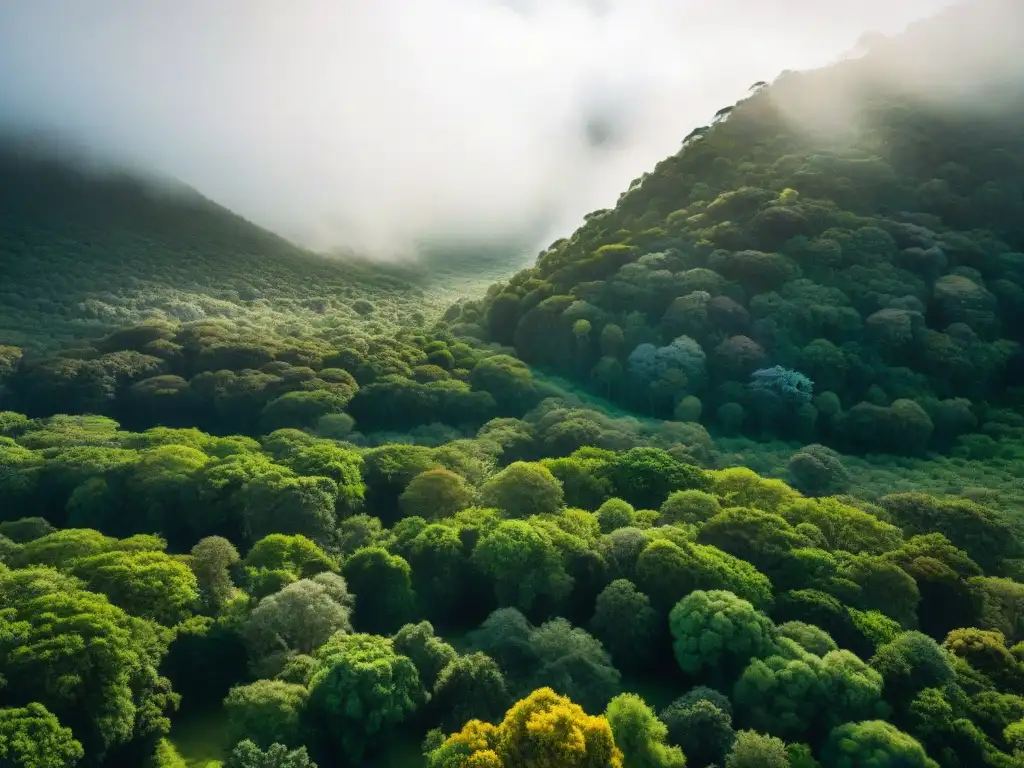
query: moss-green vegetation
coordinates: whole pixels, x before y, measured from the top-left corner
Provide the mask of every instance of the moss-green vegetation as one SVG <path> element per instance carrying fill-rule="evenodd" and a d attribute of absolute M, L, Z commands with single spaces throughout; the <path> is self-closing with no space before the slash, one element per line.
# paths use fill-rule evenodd
<path fill-rule="evenodd" d="M 918 90 L 954 93 L 962 75 L 932 51 L 953 26 L 956 12 L 869 56 L 811 73 L 786 73 L 770 85 L 762 85 L 631 186 L 613 209 L 593 212 L 583 227 L 544 250 L 535 263 L 449 319 L 453 332 L 509 346 L 525 361 L 556 371 L 638 412 L 701 422 L 717 432 L 825 443 L 856 452 L 919 455 L 929 448 L 946 451 L 967 433 L 991 433 L 993 412 L 1020 406 L 1024 296 L 1024 203 L 1018 186 L 1024 146 L 1015 127 L 1024 113 L 1019 82 L 1008 83 L 981 109 L 990 82 L 970 82 L 972 98 L 920 98 L 898 77 L 884 77 L 894 67 L 914 68 Z"/>
<path fill-rule="evenodd" d="M 514 765 L 528 747 L 501 738 L 520 709 L 543 701 L 603 742 L 605 707 L 613 730 L 643 715 L 635 699 L 613 700 L 621 691 L 636 690 L 660 707 L 666 730 L 644 749 L 683 748 L 698 763 L 707 750 L 740 751 L 742 727 L 775 737 L 787 748 L 830 755 L 844 730 L 939 756 L 973 750 L 993 766 L 1010 765 L 1013 742 L 1002 734 L 1021 708 L 1020 566 L 1024 540 L 1012 515 L 989 498 L 942 497 L 878 487 L 870 498 L 812 497 L 746 469 L 700 469 L 686 451 L 650 447 L 578 448 L 561 457 L 524 462 L 513 419 L 493 421 L 477 437 L 437 445 L 356 446 L 285 428 L 260 438 L 217 437 L 192 429 L 127 432 L 103 417 L 20 418 L 8 413 L 1 452 L 0 590 L 19 639 L 0 645 L 7 685 L 0 693 L 5 707 L 43 704 L 84 748 L 88 765 L 148 752 L 180 708 L 170 742 L 188 765 L 226 758 L 225 749 L 249 739 L 243 750 L 302 750 L 321 761 L 381 761 L 435 725 L 450 733 L 475 717 L 488 722 Z M 83 663 L 72 640 L 83 628 L 46 619 L 65 610 L 92 616 L 89 631 L 113 648 L 103 677 L 51 690 L 42 642 L 65 645 L 68 665 Z M 84 701 L 119 701 L 117 720 L 101 719 Z M 467 733 L 428 749 L 432 766 Z M 881 734 L 863 725 L 878 716 L 899 729 Z M 615 730 L 614 744 L 640 750 L 633 737 Z M 687 692 L 702 685 L 720 691 L 708 700 Z M 454 495 L 438 492 L 434 478 L 447 478 Z M 336 703 L 359 698 L 362 716 Z M 226 723 L 207 713 L 223 699 Z M 962 725 L 942 731 L 945 710 Z M 574 704 L 536 693 L 547 686 Z M 691 740 L 714 727 L 715 741 Z M 784 679 L 802 680 L 799 697 Z M 389 685 L 367 685 L 383 673 Z"/>
<path fill-rule="evenodd" d="M 355 327 L 370 333 L 432 321 L 459 297 L 480 291 L 499 274 L 496 259 L 450 265 L 439 257 L 424 267 L 409 265 L 382 266 L 350 257 L 325 258 L 302 250 L 186 189 L 174 188 L 111 171 L 81 171 L 43 151 L 25 151 L 20 144 L 0 144 L 0 344 L 48 349 L 72 340 L 99 336 L 115 328 L 147 320 L 182 322 L 219 319 L 250 333 L 332 339 Z"/>
<path fill-rule="evenodd" d="M 230 753 L 233 744 L 228 742 L 228 733 L 226 729 L 226 719 L 222 711 L 215 709 L 209 711 L 193 713 L 176 719 L 168 739 L 188 768 L 220 768 Z"/>
<path fill-rule="evenodd" d="M 318 261 L 203 202 L 149 198 L 125 179 L 74 181 L 60 168 L 3 160 L 27 192 L 5 198 L 3 235 L 19 257 L 3 261 L 0 362 L 0 766 L 16 768 L 300 768 L 383 765 L 441 768 L 788 768 L 1016 768 L 1024 758 L 1024 423 L 1018 391 L 1016 298 L 1023 201 L 1007 188 L 1021 133 L 997 130 L 1018 99 L 965 134 L 950 113 L 896 109 L 885 87 L 868 89 L 871 117 L 830 150 L 782 116 L 783 107 L 863 77 L 887 52 L 819 74 L 785 77 L 738 105 L 571 238 L 548 249 L 533 268 L 448 311 L 436 326 L 410 312 L 417 294 L 373 268 Z"/>

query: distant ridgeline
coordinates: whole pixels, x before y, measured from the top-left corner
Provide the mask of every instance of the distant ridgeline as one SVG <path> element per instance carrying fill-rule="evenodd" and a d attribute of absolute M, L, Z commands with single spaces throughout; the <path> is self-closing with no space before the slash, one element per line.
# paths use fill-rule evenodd
<path fill-rule="evenodd" d="M 884 40 L 864 56 L 808 73 L 786 72 L 771 84 L 757 83 L 748 98 L 718 112 L 712 125 L 694 130 L 678 152 L 632 183 L 614 209 L 594 211 L 571 237 L 553 243 L 528 270 L 446 315 L 453 333 L 511 347 L 524 362 L 568 376 L 613 401 L 650 416 L 701 421 L 722 433 L 772 436 L 830 443 L 850 451 L 911 453 L 949 447 L 965 432 L 999 433 L 1021 425 L 1024 325 L 1024 61 L 1024 23 L 1021 10 L 1000 2 L 979 2 L 918 24 L 899 38 Z M 988 442 L 976 434 L 965 440 L 979 449 Z"/>
<path fill-rule="evenodd" d="M 0 133 L 0 344 L 48 350 L 76 340 L 99 337 L 123 326 L 144 322 L 223 322 L 271 334 L 336 339 L 355 326 L 368 332 L 391 331 L 398 325 L 421 325 L 442 312 L 456 296 L 422 287 L 422 275 L 353 258 L 323 258 L 257 226 L 182 185 L 137 178 L 131 170 L 87 168 L 68 151 Z"/>

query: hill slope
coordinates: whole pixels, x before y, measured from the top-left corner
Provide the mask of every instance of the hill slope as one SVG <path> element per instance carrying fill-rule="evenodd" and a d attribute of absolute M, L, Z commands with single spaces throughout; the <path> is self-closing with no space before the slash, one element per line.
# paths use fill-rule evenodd
<path fill-rule="evenodd" d="M 230 321 L 144 322 L 43 355 L 0 346 L 0 765 L 94 768 L 248 765 L 524 766 L 863 766 L 1020 768 L 1024 754 L 1024 517 L 1024 416 L 991 405 L 1013 400 L 998 388 L 1008 369 L 987 371 L 974 402 L 940 399 L 941 375 L 892 374 L 936 333 L 963 346 L 1012 356 L 1018 328 L 1009 323 L 1001 280 L 1014 285 L 1015 220 L 1000 221 L 974 203 L 903 220 L 902 210 L 929 210 L 919 177 L 887 152 L 908 136 L 897 130 L 870 156 L 798 148 L 795 161 L 767 159 L 804 141 L 776 119 L 785 102 L 755 99 L 747 135 L 738 116 L 645 181 L 622 204 L 543 256 L 537 268 L 445 313 L 459 334 L 491 332 L 556 368 L 551 348 L 578 354 L 565 368 L 578 380 L 587 374 L 592 333 L 606 346 L 602 372 L 626 363 L 635 407 L 696 418 L 695 387 L 762 409 L 828 421 L 827 403 L 794 370 L 723 378 L 713 335 L 751 335 L 732 346 L 807 363 L 798 334 L 844 334 L 832 373 L 847 402 L 867 385 L 871 407 L 894 418 L 918 414 L 947 439 L 976 418 L 990 434 L 962 438 L 952 458 L 846 457 L 817 445 L 712 438 L 700 424 L 634 416 L 502 352 L 501 344 L 468 344 L 445 328 L 356 326 L 325 308 L 322 325 L 311 324 L 294 276 L 309 277 L 304 255 L 265 235 L 199 203 L 145 202 L 134 188 L 118 203 L 117 184 L 50 185 L 37 167 L 19 194 L 36 185 L 37 211 L 53 257 L 93 286 L 122 269 L 139 277 L 113 299 L 206 292 L 265 281 L 267 304 L 225 292 Z M 1001 180 L 986 206 L 1011 205 L 1013 139 L 1010 153 L 986 170 L 974 162 L 952 177 L 949 196 L 970 199 L 971 178 Z M 409 292 L 342 266 L 353 282 L 400 310 Z M 868 312 L 904 311 L 910 334 L 876 337 Z M 947 304 L 940 284 L 951 277 L 968 297 L 988 290 L 997 303 Z M 930 390 L 883 407 L 899 377 Z M 21 285 L 47 290 L 23 261 L 6 263 Z M 675 343 L 634 341 L 641 354 L 619 351 L 642 328 Z M 984 158 L 984 146 L 959 154 L 946 143 L 933 156 Z M 111 247 L 126 232 L 159 248 Z M 57 301 L 34 316 L 48 321 L 71 309 Z M 660 295 L 699 278 L 708 289 Z M 244 284 L 230 269 L 241 264 L 256 271 Z M 830 412 L 840 437 L 846 415 Z"/>
<path fill-rule="evenodd" d="M 1000 0 L 981 0 L 913 26 L 900 38 L 880 42 L 867 56 L 808 73 L 785 73 L 772 84 L 756 84 L 748 98 L 719 112 L 712 125 L 693 131 L 680 151 L 634 182 L 613 210 L 595 211 L 571 237 L 553 243 L 536 261 L 482 301 L 466 304 L 452 323 L 453 332 L 511 346 L 523 360 L 564 374 L 641 413 L 703 421 L 724 432 L 835 442 L 849 450 L 913 452 L 950 445 L 958 435 L 995 416 L 993 406 L 1013 405 L 1022 370 L 1019 342 L 1024 340 L 1024 137 L 1018 129 L 1024 113 L 1023 10 Z"/>
<path fill-rule="evenodd" d="M 0 143 L 0 344 L 45 348 L 77 338 L 100 335 L 122 325 L 153 319 L 179 321 L 227 318 L 238 324 L 326 338 L 355 323 L 420 324 L 454 300 L 450 291 L 437 290 L 426 275 L 409 269 L 387 268 L 351 259 L 325 259 L 303 250 L 187 189 L 169 190 L 119 173 L 86 171 L 53 155 L 25 150 L 19 142 Z M 458 287 L 476 285 L 464 272 Z"/>

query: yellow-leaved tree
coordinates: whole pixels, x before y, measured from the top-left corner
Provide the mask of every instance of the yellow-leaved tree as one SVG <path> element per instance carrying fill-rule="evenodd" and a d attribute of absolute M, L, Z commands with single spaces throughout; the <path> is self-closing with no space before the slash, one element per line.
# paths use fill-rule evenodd
<path fill-rule="evenodd" d="M 622 754 L 615 744 L 607 718 L 588 715 L 581 707 L 549 688 L 540 688 L 513 705 L 499 726 L 473 720 L 426 755 L 431 768 L 622 768 Z"/>

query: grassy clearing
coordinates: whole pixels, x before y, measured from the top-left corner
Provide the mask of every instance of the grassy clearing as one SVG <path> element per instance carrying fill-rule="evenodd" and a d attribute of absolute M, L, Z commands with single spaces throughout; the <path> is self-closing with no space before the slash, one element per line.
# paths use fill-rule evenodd
<path fill-rule="evenodd" d="M 231 745 L 227 743 L 226 715 L 220 708 L 211 710 L 189 713 L 174 722 L 169 739 L 189 768 L 219 768 L 228 757 Z"/>

